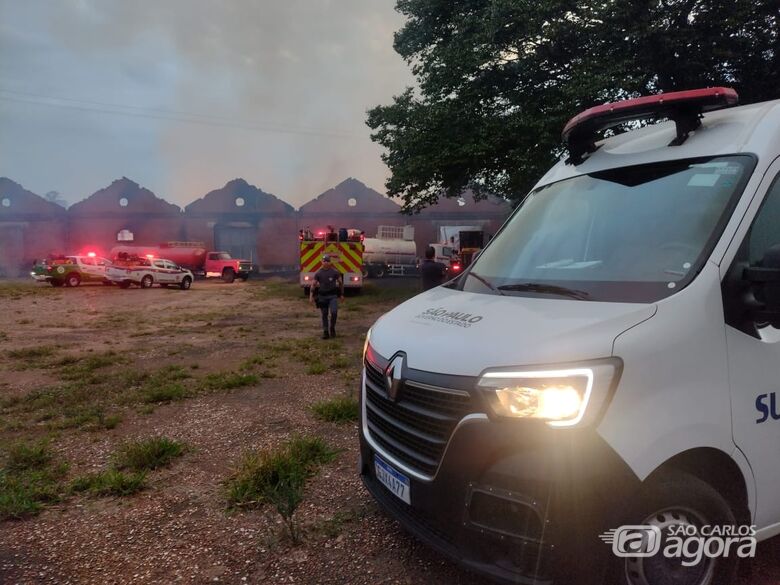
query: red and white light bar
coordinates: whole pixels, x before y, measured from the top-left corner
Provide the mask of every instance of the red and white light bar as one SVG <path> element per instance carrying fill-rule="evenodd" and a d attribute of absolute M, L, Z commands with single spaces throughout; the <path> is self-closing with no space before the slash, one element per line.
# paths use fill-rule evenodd
<path fill-rule="evenodd" d="M 571 155 L 568 162 L 579 164 L 583 159 L 583 155 L 594 150 L 597 133 L 628 121 L 667 118 L 676 122 L 677 128 L 677 138 L 669 145 L 678 145 L 683 143 L 690 132 L 699 126 L 702 113 L 728 107 L 738 103 L 738 94 L 734 89 L 723 87 L 710 88 L 666 93 L 609 103 L 587 109 L 570 120 L 563 129 L 562 137 Z"/>

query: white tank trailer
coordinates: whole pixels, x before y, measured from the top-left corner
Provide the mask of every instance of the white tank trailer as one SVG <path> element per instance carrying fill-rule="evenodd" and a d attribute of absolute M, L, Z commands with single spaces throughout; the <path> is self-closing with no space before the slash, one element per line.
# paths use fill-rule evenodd
<path fill-rule="evenodd" d="M 380 226 L 376 238 L 365 238 L 363 255 L 365 276 L 379 278 L 389 275 L 401 275 L 410 273 L 415 271 L 418 263 L 418 255 L 414 238 L 413 228 L 407 226 L 397 228 L 397 236 L 391 228 L 396 226 Z"/>

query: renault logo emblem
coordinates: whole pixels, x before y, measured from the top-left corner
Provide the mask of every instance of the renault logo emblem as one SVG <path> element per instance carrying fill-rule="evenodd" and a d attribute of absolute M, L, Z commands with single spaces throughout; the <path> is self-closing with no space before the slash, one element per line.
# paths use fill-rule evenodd
<path fill-rule="evenodd" d="M 390 362 L 385 371 L 385 387 L 388 397 L 394 402 L 398 400 L 401 388 L 403 384 L 403 374 L 405 357 L 403 354 L 399 354 Z"/>

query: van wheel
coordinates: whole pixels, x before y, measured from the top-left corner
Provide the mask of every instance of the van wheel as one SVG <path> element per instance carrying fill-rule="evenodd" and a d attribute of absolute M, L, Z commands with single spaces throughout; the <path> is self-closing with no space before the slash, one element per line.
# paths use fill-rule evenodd
<path fill-rule="evenodd" d="M 183 290 L 189 290 L 191 286 L 192 282 L 192 280 L 188 275 L 181 280 L 180 287 Z"/>
<path fill-rule="evenodd" d="M 234 282 L 235 278 L 235 272 L 232 268 L 228 268 L 224 270 L 222 274 L 222 278 L 224 282 L 229 284 Z"/>
<path fill-rule="evenodd" d="M 142 278 L 141 283 L 141 288 L 151 288 L 153 284 L 153 279 L 151 275 L 146 275 Z"/>
<path fill-rule="evenodd" d="M 737 520 L 727 501 L 711 486 L 693 475 L 682 472 L 664 473 L 645 487 L 639 495 L 630 515 L 624 519 L 623 525 L 634 525 L 654 527 L 661 531 L 660 551 L 653 556 L 641 558 L 613 558 L 610 567 L 611 578 L 608 582 L 623 585 L 729 585 L 735 582 L 738 566 L 738 559 L 735 546 L 730 550 L 728 557 L 710 558 L 704 556 L 699 564 L 688 567 L 682 565 L 683 559 L 665 557 L 663 552 L 667 547 L 669 531 L 681 528 L 691 530 L 705 526 L 736 526 Z"/>
<path fill-rule="evenodd" d="M 67 276 L 66 281 L 66 285 L 69 287 L 77 287 L 80 285 L 81 279 L 79 275 L 76 273 L 74 273 Z"/>

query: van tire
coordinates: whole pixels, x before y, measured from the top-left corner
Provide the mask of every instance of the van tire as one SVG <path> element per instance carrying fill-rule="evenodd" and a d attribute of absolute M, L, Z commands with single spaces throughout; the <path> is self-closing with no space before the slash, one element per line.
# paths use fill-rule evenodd
<path fill-rule="evenodd" d="M 693 524 L 720 526 L 737 526 L 735 514 L 726 499 L 710 485 L 692 474 L 679 471 L 661 472 L 641 490 L 621 525 L 644 525 L 649 523 L 659 525 L 663 531 L 664 522 L 673 525 L 680 525 L 676 519 L 688 517 Z M 608 582 L 618 585 L 659 585 L 669 581 L 653 577 L 653 570 L 657 571 L 665 563 L 661 552 L 649 559 L 628 559 L 611 556 Z M 694 574 L 693 570 L 701 567 L 692 567 L 692 572 L 688 581 L 674 581 L 683 585 L 732 585 L 736 579 L 739 560 L 735 552 L 737 547 L 732 547 L 731 554 L 726 558 L 715 559 L 711 569 L 713 574 L 709 577 L 705 574 Z M 663 539 L 661 551 L 665 548 Z"/>
<path fill-rule="evenodd" d="M 153 277 L 150 275 L 145 275 L 141 280 L 140 284 L 141 288 L 151 288 L 153 285 Z"/>
<path fill-rule="evenodd" d="M 189 290 L 191 286 L 192 282 L 192 280 L 189 276 L 185 276 L 182 280 L 179 286 L 180 286 L 181 290 Z"/>
<path fill-rule="evenodd" d="M 77 273 L 72 273 L 67 276 L 65 282 L 66 286 L 75 288 L 79 286 L 81 282 L 81 276 Z"/>

